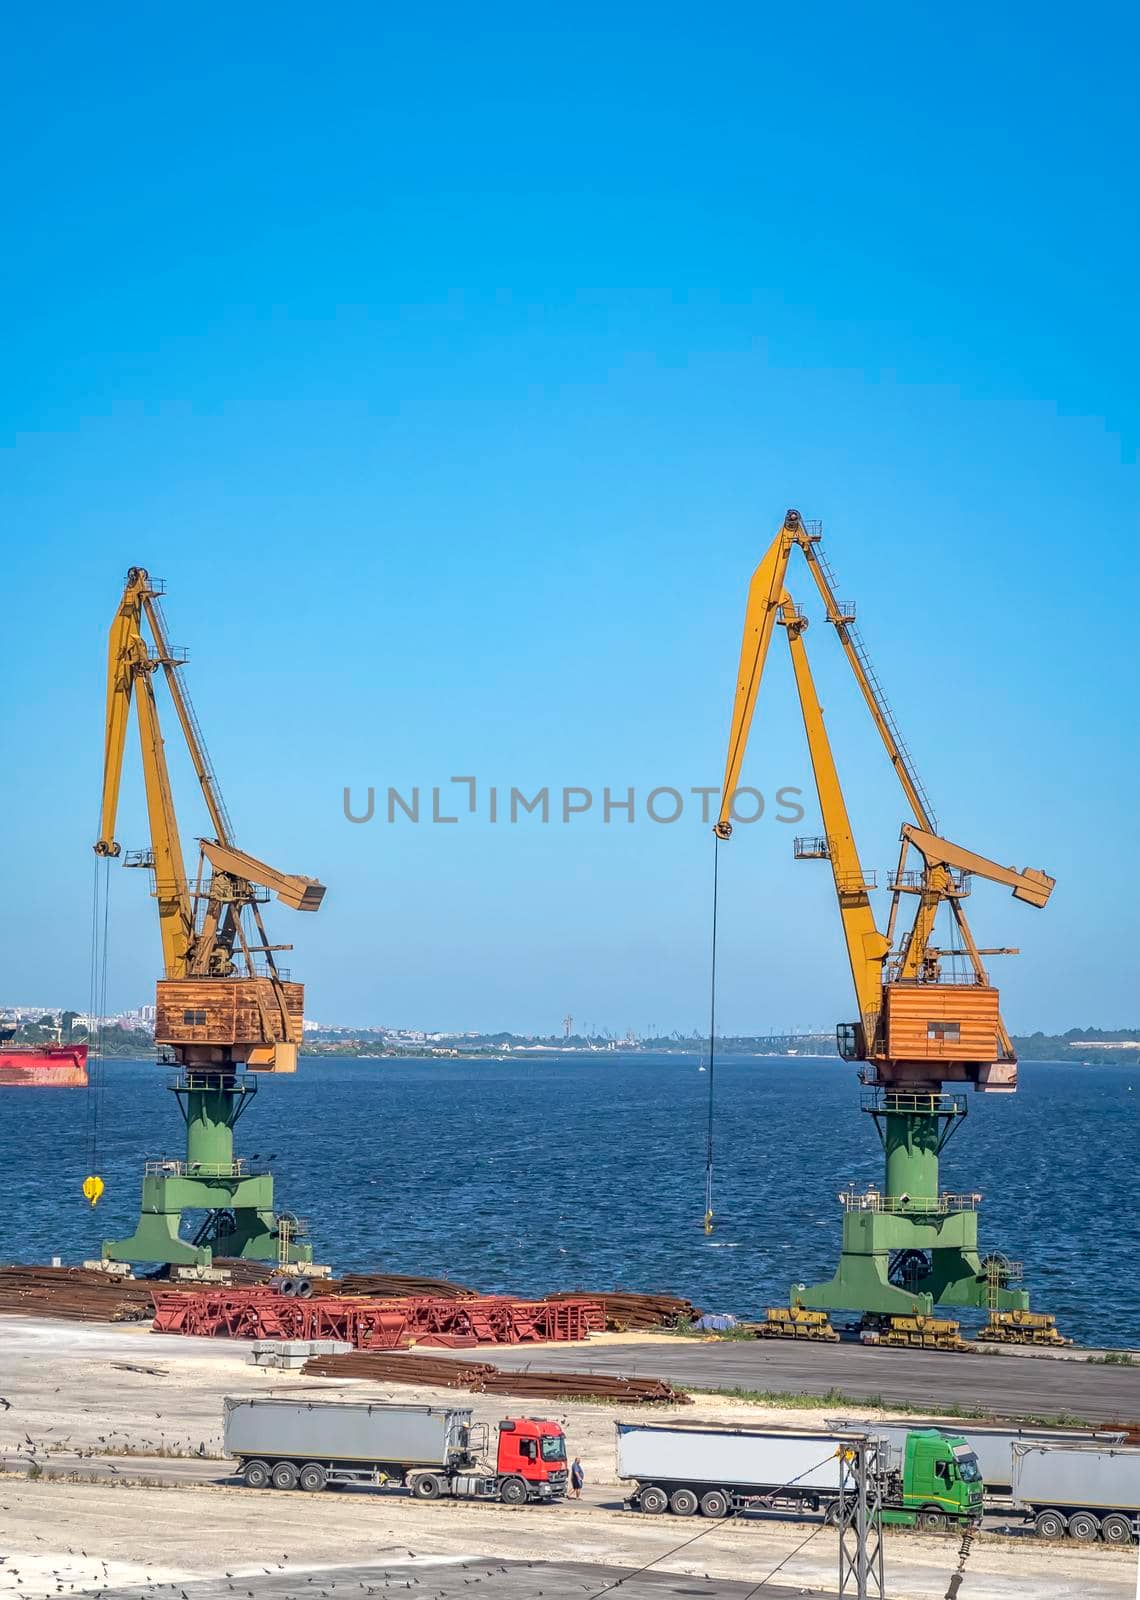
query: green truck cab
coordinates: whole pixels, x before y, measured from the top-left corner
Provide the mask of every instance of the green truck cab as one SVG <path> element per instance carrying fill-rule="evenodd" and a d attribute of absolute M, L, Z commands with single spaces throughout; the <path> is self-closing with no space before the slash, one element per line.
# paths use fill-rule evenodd
<path fill-rule="evenodd" d="M 902 1451 L 901 1470 L 894 1474 L 890 1492 L 884 1497 L 883 1522 L 936 1530 L 961 1522 L 980 1520 L 983 1513 L 984 1484 L 975 1453 L 962 1436 L 945 1433 L 935 1428 L 909 1431 Z"/>

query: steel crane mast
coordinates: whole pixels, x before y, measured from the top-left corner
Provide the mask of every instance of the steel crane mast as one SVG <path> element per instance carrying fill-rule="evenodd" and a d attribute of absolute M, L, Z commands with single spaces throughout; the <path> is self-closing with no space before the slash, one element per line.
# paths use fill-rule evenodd
<path fill-rule="evenodd" d="M 170 646 L 160 601 L 164 586 L 142 567 L 131 567 L 109 637 L 104 769 L 97 855 L 148 870 L 159 917 L 163 973 L 156 986 L 156 1047 L 180 1072 L 173 1085 L 186 1126 L 186 1159 L 147 1162 L 140 1223 L 130 1239 L 103 1242 L 105 1259 L 207 1269 L 215 1253 L 265 1260 L 308 1261 L 312 1253 L 291 1216 L 283 1229 L 273 1207 L 273 1179 L 234 1156 L 232 1131 L 257 1087 L 257 1073 L 295 1072 L 303 1021 L 303 986 L 277 965 L 276 954 L 292 946 L 269 943 L 260 907 L 273 895 L 295 910 L 316 911 L 325 891 L 315 879 L 281 872 L 236 847 L 229 818 L 181 673 L 186 655 Z M 162 672 L 215 836 L 199 839 L 195 880 L 187 875 L 155 690 L 155 677 Z M 115 833 L 128 724 L 132 703 L 136 709 L 150 834 L 150 848 L 123 853 Z M 187 1210 L 205 1211 L 206 1219 L 191 1240 L 181 1237 L 182 1215 Z"/>
<path fill-rule="evenodd" d="M 979 1091 L 1013 1091 L 1017 1062 L 982 956 L 1016 951 L 978 947 L 961 904 L 975 875 L 1008 886 L 1020 901 L 1044 907 L 1055 881 L 1041 870 L 1008 868 L 938 836 L 933 810 L 855 626 L 854 608 L 838 601 L 833 578 L 819 547 L 820 531 L 791 509 L 751 578 L 716 835 L 726 841 L 732 834 L 732 810 L 774 628 L 785 630 L 823 823 L 823 836 L 795 840 L 796 857 L 830 862 L 859 1019 L 836 1030 L 842 1057 L 862 1063 L 863 1107 L 874 1119 L 887 1158 L 884 1188 L 843 1194 L 844 1242 L 837 1275 L 827 1284 L 794 1286 L 791 1307 L 772 1312 L 781 1332 L 820 1327 L 819 1317 L 797 1319 L 797 1311 L 841 1308 L 888 1320 L 929 1316 L 936 1303 L 986 1307 L 996 1328 L 1051 1323 L 1028 1313 L 1028 1296 L 987 1270 L 977 1251 L 977 1195 L 947 1195 L 939 1188 L 938 1155 L 966 1112 L 965 1095 L 943 1093 L 944 1083 L 970 1083 Z M 878 883 L 861 862 L 804 642 L 807 619 L 788 591 L 786 576 L 793 549 L 804 556 L 914 819 L 901 825 L 899 864 L 887 880 L 892 899 L 885 932 L 878 927 L 870 897 Z M 938 910 L 947 905 L 958 937 L 950 949 L 932 944 Z M 966 959 L 966 977 L 942 965 L 946 956 Z M 916 900 L 909 927 L 899 909 L 908 895 Z M 907 866 L 912 850 L 922 865 Z"/>

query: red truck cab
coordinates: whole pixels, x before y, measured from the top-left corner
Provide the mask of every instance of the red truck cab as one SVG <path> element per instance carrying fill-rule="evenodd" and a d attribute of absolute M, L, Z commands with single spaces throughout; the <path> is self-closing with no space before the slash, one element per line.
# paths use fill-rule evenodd
<path fill-rule="evenodd" d="M 497 1474 L 504 1487 L 502 1498 L 507 1501 L 535 1498 L 557 1498 L 565 1494 L 567 1486 L 567 1454 L 563 1429 L 555 1422 L 538 1418 L 513 1418 L 499 1424 Z M 524 1493 L 518 1496 L 507 1491 L 507 1484 L 519 1481 Z"/>

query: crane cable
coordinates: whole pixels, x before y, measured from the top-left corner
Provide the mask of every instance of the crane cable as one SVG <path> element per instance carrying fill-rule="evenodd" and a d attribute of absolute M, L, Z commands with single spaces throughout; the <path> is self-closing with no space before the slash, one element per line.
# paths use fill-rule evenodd
<path fill-rule="evenodd" d="M 90 993 L 88 1013 L 88 1090 L 86 1116 L 87 1175 L 81 1185 L 84 1196 L 94 1208 L 104 1191 L 104 1181 L 98 1173 L 104 1090 L 103 1056 L 107 985 L 109 898 L 109 857 L 96 855 L 92 897 L 90 974 Z"/>
<path fill-rule="evenodd" d="M 707 1114 L 704 1229 L 705 1235 L 712 1234 L 713 1228 L 714 1105 L 716 998 L 716 968 L 718 911 L 719 837 L 714 831 L 714 856 L 711 941 L 710 1010 L 708 1068 L 708 1101 Z"/>

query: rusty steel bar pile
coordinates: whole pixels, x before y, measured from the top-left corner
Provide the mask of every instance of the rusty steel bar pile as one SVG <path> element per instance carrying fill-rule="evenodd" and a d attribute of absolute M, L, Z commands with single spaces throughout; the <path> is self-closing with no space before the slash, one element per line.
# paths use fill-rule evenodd
<path fill-rule="evenodd" d="M 408 1353 L 359 1351 L 337 1356 L 317 1356 L 309 1359 L 301 1371 L 306 1375 L 339 1378 L 366 1378 L 378 1381 L 472 1390 L 478 1388 L 483 1380 L 497 1370 L 492 1364 L 470 1359 L 452 1359 Z"/>
<path fill-rule="evenodd" d="M 231 1283 L 238 1285 L 254 1284 L 266 1282 L 278 1269 L 272 1264 L 230 1257 L 214 1257 L 212 1263 L 213 1268 L 229 1272 Z"/>
<path fill-rule="evenodd" d="M 150 1285 L 80 1268 L 56 1268 L 44 1266 L 13 1266 L 0 1269 L 0 1312 L 83 1321 L 120 1322 L 150 1320 L 154 1313 Z"/>
<path fill-rule="evenodd" d="M 514 1371 L 500 1370 L 484 1379 L 481 1388 L 484 1393 L 567 1400 L 578 1399 L 600 1399 L 636 1403 L 656 1403 L 691 1404 L 691 1397 L 662 1379 L 614 1376 L 598 1373 L 577 1373 L 557 1371 Z"/>
<path fill-rule="evenodd" d="M 574 1290 L 545 1295 L 545 1300 L 549 1302 L 586 1298 L 600 1305 L 604 1313 L 606 1330 L 620 1332 L 666 1329 L 697 1320 L 703 1313 L 687 1299 L 667 1294 L 641 1293 L 623 1290 L 592 1292 Z"/>
<path fill-rule="evenodd" d="M 504 1370 L 485 1362 L 390 1352 L 354 1352 L 346 1355 L 312 1357 L 302 1369 L 303 1375 L 333 1378 L 362 1378 L 380 1382 L 463 1389 L 471 1392 L 548 1399 L 601 1399 L 635 1403 L 690 1404 L 690 1397 L 661 1379 L 612 1376 L 603 1374 L 532 1370 Z"/>
<path fill-rule="evenodd" d="M 385 1273 L 348 1274 L 335 1284 L 335 1292 L 346 1295 L 378 1296 L 384 1298 L 430 1297 L 437 1299 L 464 1300 L 478 1298 L 481 1291 L 442 1279 Z"/>

